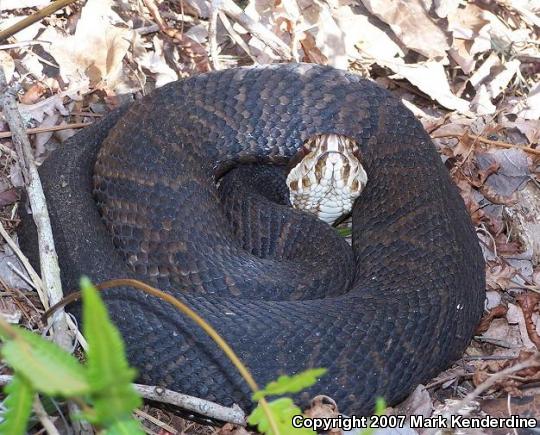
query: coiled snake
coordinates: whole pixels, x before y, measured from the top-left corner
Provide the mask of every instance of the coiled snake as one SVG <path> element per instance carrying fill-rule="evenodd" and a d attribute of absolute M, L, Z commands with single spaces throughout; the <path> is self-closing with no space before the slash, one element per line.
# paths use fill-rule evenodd
<path fill-rule="evenodd" d="M 415 385 L 430 378 L 462 355 L 483 309 L 484 267 L 482 255 L 463 203 L 427 134 L 411 113 L 399 101 L 377 86 L 355 75 L 327 67 L 305 64 L 293 64 L 226 70 L 168 84 L 78 134 L 55 153 L 40 168 L 52 220 L 65 289 L 77 288 L 81 273 L 98 282 L 117 277 L 139 277 L 183 299 L 219 331 L 247 365 L 261 385 L 283 373 L 292 374 L 310 367 L 328 367 L 329 373 L 298 399 L 304 401 L 310 394 L 323 393 L 335 398 L 343 412 L 371 413 L 376 395 L 393 403 L 405 397 Z M 105 292 L 110 312 L 124 336 L 131 362 L 139 369 L 141 381 L 226 404 L 236 403 L 249 407 L 250 392 L 231 364 L 204 333 L 169 306 L 132 289 L 121 288 Z M 284 166 L 310 136 L 330 132 L 350 137 L 358 143 L 369 182 L 353 208 L 353 239 L 352 250 L 328 224 L 284 205 Z M 36 251 L 31 228 L 24 224 L 21 244 L 27 251 Z M 92 178 L 97 150 L 101 149 L 97 163 L 94 195 Z M 98 208 L 105 214 L 107 225 L 102 222 Z M 215 180 L 228 171 L 218 187 Z"/>

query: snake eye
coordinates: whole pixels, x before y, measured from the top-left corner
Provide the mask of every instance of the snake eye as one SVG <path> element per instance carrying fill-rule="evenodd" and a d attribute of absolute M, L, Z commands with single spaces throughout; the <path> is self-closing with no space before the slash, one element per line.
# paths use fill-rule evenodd
<path fill-rule="evenodd" d="M 297 152 L 290 160 L 287 166 L 289 171 L 290 170 L 299 164 L 312 150 L 312 148 L 310 147 L 309 142 L 305 142 L 302 146 Z"/>

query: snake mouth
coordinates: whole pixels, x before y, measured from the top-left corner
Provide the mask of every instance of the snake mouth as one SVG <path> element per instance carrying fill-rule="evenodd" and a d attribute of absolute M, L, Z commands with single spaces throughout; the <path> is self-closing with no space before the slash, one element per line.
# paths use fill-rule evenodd
<path fill-rule="evenodd" d="M 358 144 L 350 138 L 342 135 L 334 134 L 321 134 L 309 138 L 292 161 L 295 165 L 290 171 L 286 180 L 290 195 L 290 200 L 293 207 L 315 214 L 319 219 L 332 224 L 343 215 L 350 212 L 355 201 L 367 184 L 367 175 L 361 162 Z"/>

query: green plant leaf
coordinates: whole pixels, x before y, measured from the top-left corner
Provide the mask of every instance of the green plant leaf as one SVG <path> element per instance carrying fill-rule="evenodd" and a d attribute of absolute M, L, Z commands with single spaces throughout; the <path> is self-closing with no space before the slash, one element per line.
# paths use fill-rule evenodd
<path fill-rule="evenodd" d="M 10 383 L 3 389 L 7 396 L 4 401 L 4 405 L 6 409 L 3 414 L 3 420 L 0 424 L 0 435 L 22 435 L 26 434 L 26 430 L 32 407 L 32 403 L 35 392 L 28 381 L 19 374 L 15 374 Z"/>
<path fill-rule="evenodd" d="M 292 376 L 282 375 L 275 381 L 270 382 L 265 388 L 255 393 L 252 397 L 254 401 L 258 401 L 263 397 L 270 395 L 278 395 L 298 392 L 316 383 L 319 378 L 328 371 L 324 368 L 315 368 L 306 370 L 298 374 Z"/>
<path fill-rule="evenodd" d="M 374 416 L 375 415 L 379 416 L 383 415 L 387 407 L 385 399 L 382 397 L 377 397 L 376 399 Z M 368 427 L 368 428 L 361 431 L 361 435 L 372 435 L 375 433 L 375 429 L 370 427 Z"/>
<path fill-rule="evenodd" d="M 144 435 L 145 433 L 141 428 L 140 423 L 136 419 L 132 418 L 131 419 L 121 420 L 116 422 L 106 429 L 105 435 Z"/>
<path fill-rule="evenodd" d="M 268 403 L 271 412 L 276 422 L 281 435 L 312 435 L 316 434 L 313 430 L 305 428 L 294 428 L 292 425 L 293 416 L 302 415 L 301 411 L 293 402 L 291 398 L 280 398 Z M 258 405 L 249 416 L 247 421 L 250 425 L 257 426 L 258 431 L 267 435 L 275 435 L 270 426 L 268 419 L 261 406 Z"/>
<path fill-rule="evenodd" d="M 142 400 L 135 391 L 131 383 L 135 379 L 136 371 L 129 367 L 125 354 L 123 341 L 117 328 L 112 324 L 104 304 L 97 291 L 88 278 L 82 277 L 81 282 L 83 301 L 83 324 L 84 334 L 89 346 L 87 357 L 88 378 L 92 391 L 90 398 L 94 408 L 92 414 L 87 416 L 92 422 L 107 426 L 130 419 L 131 412 L 142 404 Z"/>
<path fill-rule="evenodd" d="M 52 396 L 58 395 L 67 396 L 81 395 L 87 393 L 90 389 L 84 367 L 80 364 L 76 358 L 63 350 L 57 345 L 27 330 L 12 326 L 12 334 L 3 337 L 9 337 L 2 347 L 1 353 L 4 360 L 17 372 L 23 375 L 35 391 Z"/>
<path fill-rule="evenodd" d="M 336 230 L 341 237 L 348 237 L 352 235 L 352 228 L 336 228 Z"/>

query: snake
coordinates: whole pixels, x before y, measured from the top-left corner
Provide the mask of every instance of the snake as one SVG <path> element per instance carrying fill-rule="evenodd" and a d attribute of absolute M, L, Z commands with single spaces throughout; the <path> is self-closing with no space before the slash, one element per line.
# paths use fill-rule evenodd
<path fill-rule="evenodd" d="M 293 397 L 304 407 L 316 393 L 333 397 L 342 413 L 372 414 L 377 396 L 392 405 L 404 399 L 417 385 L 431 379 L 463 355 L 483 311 L 485 288 L 484 261 L 474 228 L 457 189 L 430 138 L 416 117 L 391 93 L 359 75 L 327 66 L 298 63 L 234 68 L 201 74 L 167 84 L 112 112 L 102 120 L 82 130 L 53 152 L 39 170 L 47 200 L 64 289 L 77 289 L 82 274 L 97 282 L 118 278 L 138 278 L 177 297 L 210 323 L 235 351 L 261 386 L 281 376 L 319 367 L 328 369 L 316 384 Z M 137 368 L 140 381 L 229 406 L 233 404 L 252 409 L 251 390 L 219 348 L 195 323 L 162 301 L 124 285 L 102 293 L 112 319 L 122 334 L 130 363 Z M 293 162 L 307 142 L 321 135 L 338 135 L 355 142 L 367 182 L 352 205 L 352 245 L 318 217 L 292 207 L 287 181 Z M 36 258 L 36 236 L 28 217 L 23 216 L 20 240 L 24 251 Z"/>

